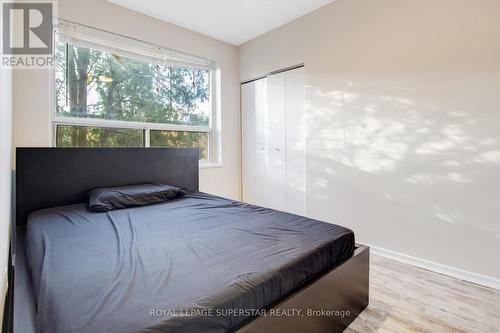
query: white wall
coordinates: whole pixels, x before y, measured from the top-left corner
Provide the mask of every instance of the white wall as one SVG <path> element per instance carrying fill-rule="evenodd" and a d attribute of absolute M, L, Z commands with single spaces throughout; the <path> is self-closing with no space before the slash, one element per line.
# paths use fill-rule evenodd
<path fill-rule="evenodd" d="M 310 216 L 349 227 L 355 231 L 358 241 L 423 259 L 495 278 L 500 278 L 498 259 L 500 248 L 500 66 L 500 0 L 339 0 L 338 1 L 243 45 L 240 49 L 240 80 L 246 79 L 299 63 L 306 64 L 307 152 L 307 211 Z"/>
<path fill-rule="evenodd" d="M 11 142 L 12 134 L 11 130 L 12 124 L 12 75 L 10 70 L 0 69 L 0 271 L 0 315 L 3 311 L 6 290 L 5 285 L 7 277 L 5 271 L 8 265 L 8 259 L 10 250 L 9 245 L 10 226 L 11 216 Z M 2 319 L 0 316 L 0 327 L 2 323 Z"/>
<path fill-rule="evenodd" d="M 240 157 L 239 134 L 239 95 L 238 72 L 238 52 L 236 47 L 190 31 L 114 5 L 102 0 L 59 0 L 59 16 L 63 19 L 150 42 L 180 51 L 215 60 L 221 69 L 221 83 L 222 159 L 223 167 L 200 170 L 200 189 L 204 191 L 236 199 L 240 197 Z M 51 78 L 47 70 L 27 70 L 16 72 L 14 76 L 14 133 L 13 137 L 15 146 L 49 146 L 51 142 L 50 133 L 51 95 L 49 85 Z"/>

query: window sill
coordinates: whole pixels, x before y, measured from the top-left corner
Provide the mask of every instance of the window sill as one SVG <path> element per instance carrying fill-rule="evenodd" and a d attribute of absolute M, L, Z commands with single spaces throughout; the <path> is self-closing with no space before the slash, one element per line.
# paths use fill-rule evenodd
<path fill-rule="evenodd" d="M 219 162 L 201 161 L 200 160 L 199 167 L 201 169 L 219 168 L 222 168 L 223 166 L 223 164 Z"/>

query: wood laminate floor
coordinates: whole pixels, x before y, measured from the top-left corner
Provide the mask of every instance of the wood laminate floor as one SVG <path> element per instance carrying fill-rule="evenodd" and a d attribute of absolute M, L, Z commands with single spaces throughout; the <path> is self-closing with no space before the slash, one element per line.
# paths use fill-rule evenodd
<path fill-rule="evenodd" d="M 379 256 L 371 255 L 370 288 L 370 305 L 349 327 L 344 333 L 429 332 L 451 332 L 500 333 L 500 291 L 484 287 L 384 258 Z"/>

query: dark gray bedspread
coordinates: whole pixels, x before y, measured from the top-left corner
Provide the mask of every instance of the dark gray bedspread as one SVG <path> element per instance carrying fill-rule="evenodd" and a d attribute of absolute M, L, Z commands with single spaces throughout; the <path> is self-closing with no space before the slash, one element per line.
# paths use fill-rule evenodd
<path fill-rule="evenodd" d="M 32 278 L 37 306 L 36 324 L 39 333 L 104 332 L 224 332 L 236 326 L 246 318 L 250 311 L 264 307 L 288 293 L 313 277 L 352 255 L 354 248 L 354 234 L 346 228 L 293 215 L 237 202 L 202 193 L 195 193 L 170 202 L 138 208 L 111 211 L 107 213 L 91 213 L 82 204 L 41 210 L 30 215 L 27 228 L 26 245 L 28 263 Z M 221 309 L 247 309 L 246 314 L 219 316 Z"/>

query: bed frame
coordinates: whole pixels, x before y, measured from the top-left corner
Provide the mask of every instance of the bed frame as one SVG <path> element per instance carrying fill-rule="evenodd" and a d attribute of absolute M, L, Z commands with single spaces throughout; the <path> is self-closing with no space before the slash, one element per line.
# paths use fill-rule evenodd
<path fill-rule="evenodd" d="M 40 209 L 83 202 L 88 191 L 94 188 L 150 182 L 167 183 L 194 192 L 199 190 L 199 149 L 146 148 L 16 148 L 16 220 L 17 232 L 13 233 L 14 255 L 14 299 L 13 332 L 35 333 L 34 323 L 35 313 L 31 282 L 24 258 L 24 233 L 27 216 L 32 212 Z M 352 257 L 330 269 L 329 271 L 290 293 L 267 308 L 268 316 L 251 318 L 232 331 L 239 333 L 276 332 L 301 332 L 332 333 L 341 332 L 368 306 L 369 288 L 369 247 L 356 245 L 356 249 Z M 285 311 L 289 314 L 300 310 L 301 316 L 275 316 L 271 314 Z"/>

